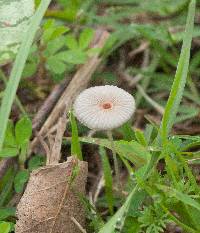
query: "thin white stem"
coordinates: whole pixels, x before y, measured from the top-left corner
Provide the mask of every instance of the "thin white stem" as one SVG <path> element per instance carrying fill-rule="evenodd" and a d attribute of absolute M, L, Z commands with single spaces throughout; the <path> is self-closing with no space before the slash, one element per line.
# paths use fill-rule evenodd
<path fill-rule="evenodd" d="M 80 232 L 84 233 L 88 233 L 86 231 L 74 217 L 71 217 L 71 219 L 73 222 L 77 227 L 80 231 Z"/>
<path fill-rule="evenodd" d="M 120 177 L 119 167 L 118 163 L 117 156 L 116 152 L 113 138 L 112 133 L 112 132 L 108 130 L 107 132 L 108 138 L 111 144 L 111 149 L 113 154 L 114 166 L 116 177 L 117 183 L 116 181 L 117 185 L 118 190 L 121 190 L 121 186 Z"/>

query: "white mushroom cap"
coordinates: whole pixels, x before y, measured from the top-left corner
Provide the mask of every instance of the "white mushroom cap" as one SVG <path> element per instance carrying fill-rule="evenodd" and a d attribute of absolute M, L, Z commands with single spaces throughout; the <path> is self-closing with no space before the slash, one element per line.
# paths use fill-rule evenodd
<path fill-rule="evenodd" d="M 115 86 L 106 85 L 104 86 L 98 86 L 89 88 L 85 90 L 79 94 L 74 103 L 74 113 L 78 120 L 86 126 L 91 129 L 100 130 L 110 130 L 116 128 L 120 126 L 130 119 L 133 114 L 135 110 L 135 101 L 132 95 L 122 89 Z"/>

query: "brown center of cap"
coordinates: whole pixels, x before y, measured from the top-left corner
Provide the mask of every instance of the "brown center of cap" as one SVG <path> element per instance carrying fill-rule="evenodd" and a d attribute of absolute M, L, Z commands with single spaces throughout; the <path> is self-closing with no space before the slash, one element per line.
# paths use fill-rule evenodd
<path fill-rule="evenodd" d="M 111 109 L 112 108 L 112 104 L 110 103 L 103 103 L 102 105 L 103 109 Z"/>

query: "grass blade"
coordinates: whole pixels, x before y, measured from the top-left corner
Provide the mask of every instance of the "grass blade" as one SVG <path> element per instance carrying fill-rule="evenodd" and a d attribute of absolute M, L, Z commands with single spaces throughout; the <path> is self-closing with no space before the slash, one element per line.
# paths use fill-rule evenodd
<path fill-rule="evenodd" d="M 25 64 L 26 61 L 29 54 L 29 51 L 34 39 L 35 34 L 42 19 L 51 1 L 52 0 L 44 0 L 46 1 L 41 1 L 41 3 L 38 8 L 31 20 L 27 31 L 24 36 L 18 53 L 15 62 L 6 88 L 4 94 L 0 111 L 0 149 L 1 151 L 3 145 L 5 134 L 6 129 L 12 105 L 16 95 L 16 93 Z"/>
<path fill-rule="evenodd" d="M 70 119 L 72 131 L 71 149 L 71 155 L 74 156 L 78 156 L 76 157 L 80 160 L 83 160 L 81 148 L 78 135 L 78 130 L 76 120 L 74 116 L 72 111 L 70 111 Z"/>
<path fill-rule="evenodd" d="M 185 34 L 181 53 L 174 81 L 172 87 L 170 95 L 166 106 L 162 121 L 161 130 L 161 132 L 162 140 L 165 141 L 175 121 L 176 115 L 177 114 L 179 105 L 181 101 L 184 89 L 186 82 L 188 71 L 190 56 L 190 51 L 193 32 L 195 11 L 196 1 L 197 0 L 191 0 L 189 7 L 188 15 L 187 20 Z"/>
<path fill-rule="evenodd" d="M 113 186 L 112 173 L 109 161 L 107 156 L 106 153 L 105 149 L 102 147 L 100 147 L 99 152 L 101 156 L 102 167 L 104 176 L 105 186 L 105 190 L 106 198 L 108 203 L 109 209 L 111 214 L 113 214 L 113 206 L 114 202 L 113 191 Z"/>

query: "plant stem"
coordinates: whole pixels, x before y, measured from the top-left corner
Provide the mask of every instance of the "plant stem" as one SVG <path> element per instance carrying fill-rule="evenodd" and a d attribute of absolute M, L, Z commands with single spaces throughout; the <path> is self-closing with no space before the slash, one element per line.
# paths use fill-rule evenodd
<path fill-rule="evenodd" d="M 109 129 L 107 132 L 108 138 L 111 144 L 111 149 L 113 154 L 114 166 L 116 176 L 117 182 L 117 188 L 120 192 L 121 190 L 121 184 L 120 179 L 119 166 L 116 153 L 114 142 L 113 138 L 112 133 Z"/>

